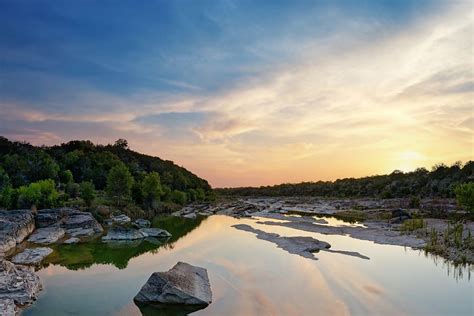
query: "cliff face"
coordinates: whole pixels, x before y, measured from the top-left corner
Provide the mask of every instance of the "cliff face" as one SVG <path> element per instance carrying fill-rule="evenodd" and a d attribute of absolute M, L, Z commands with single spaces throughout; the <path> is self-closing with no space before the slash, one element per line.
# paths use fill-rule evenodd
<path fill-rule="evenodd" d="M 4 256 L 5 253 L 12 249 L 21 242 L 34 231 L 35 227 L 35 218 L 30 210 L 14 210 L 12 211 L 0 211 L 0 258 Z"/>

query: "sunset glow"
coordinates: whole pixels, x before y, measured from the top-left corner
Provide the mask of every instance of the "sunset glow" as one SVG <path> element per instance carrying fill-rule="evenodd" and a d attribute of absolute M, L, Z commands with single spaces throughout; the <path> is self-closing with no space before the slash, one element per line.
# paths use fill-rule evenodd
<path fill-rule="evenodd" d="M 12 4 L 0 12 L 0 25 L 4 31 L 0 36 L 0 135 L 17 140 L 25 140 L 37 145 L 52 145 L 74 139 L 88 139 L 100 143 L 111 143 L 119 138 L 126 138 L 133 150 L 171 160 L 208 180 L 212 186 L 254 186 L 289 182 L 312 181 L 388 173 L 396 169 L 407 171 L 440 163 L 473 160 L 474 99 L 473 50 L 474 15 L 472 1 L 364 2 L 363 6 L 355 2 L 342 8 L 335 2 L 287 2 L 284 8 L 271 6 L 271 1 L 248 4 L 233 1 L 185 3 L 177 1 L 158 7 L 149 3 L 144 8 L 115 6 L 87 3 L 54 2 L 44 9 L 41 2 Z M 103 21 L 103 11 L 114 18 Z"/>

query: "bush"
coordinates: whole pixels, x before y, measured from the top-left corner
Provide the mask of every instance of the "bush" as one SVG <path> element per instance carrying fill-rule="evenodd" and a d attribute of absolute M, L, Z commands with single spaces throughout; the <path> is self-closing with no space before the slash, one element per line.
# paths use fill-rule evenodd
<path fill-rule="evenodd" d="M 38 208 L 43 208 L 56 207 L 58 200 L 58 193 L 55 188 L 55 184 L 53 180 L 49 179 L 32 183 L 27 186 L 21 186 L 18 190 L 18 206 L 21 208 L 30 208 L 34 206 Z"/>
<path fill-rule="evenodd" d="M 455 189 L 456 198 L 459 205 L 463 207 L 466 210 L 472 213 L 474 213 L 474 182 L 469 182 L 471 183 L 466 183 L 458 185 Z"/>
<path fill-rule="evenodd" d="M 91 182 L 85 181 L 80 184 L 81 199 L 82 198 L 86 204 L 86 205 L 90 207 L 96 196 L 94 184 Z"/>
<path fill-rule="evenodd" d="M 156 208 L 158 203 L 160 199 L 163 194 L 163 191 L 161 186 L 159 174 L 155 172 L 150 172 L 152 173 L 147 174 L 143 180 L 142 185 L 142 189 L 144 202 L 147 207 L 152 209 Z"/>
<path fill-rule="evenodd" d="M 186 203 L 187 199 L 186 193 L 178 190 L 174 190 L 171 194 L 171 201 L 178 204 L 183 205 Z"/>

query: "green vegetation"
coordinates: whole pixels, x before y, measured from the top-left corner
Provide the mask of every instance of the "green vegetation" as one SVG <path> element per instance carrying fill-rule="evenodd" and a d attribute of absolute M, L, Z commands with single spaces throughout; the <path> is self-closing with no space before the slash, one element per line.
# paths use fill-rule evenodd
<path fill-rule="evenodd" d="M 430 238 L 425 248 L 425 251 L 440 255 L 447 258 L 453 252 L 449 250 L 454 248 L 459 255 L 453 258 L 455 262 L 465 263 L 467 259 L 466 260 L 465 251 L 470 252 L 474 251 L 474 240 L 469 229 L 465 229 L 463 222 L 456 222 L 451 224 L 443 231 L 438 231 L 434 228 L 432 228 L 430 234 L 429 233 Z"/>
<path fill-rule="evenodd" d="M 411 197 L 410 203 L 414 207 L 419 206 L 421 197 L 438 197 L 451 198 L 455 196 L 455 188 L 461 184 L 459 191 L 461 198 L 460 203 L 467 208 L 472 208 L 474 199 L 473 195 L 474 161 L 469 161 L 464 166 L 459 162 L 449 166 L 439 164 L 433 167 L 431 172 L 424 168 L 419 168 L 412 172 L 405 173 L 397 170 L 388 175 L 379 175 L 360 178 L 352 178 L 340 179 L 333 182 L 329 181 L 307 182 L 296 184 L 282 184 L 273 186 L 230 188 L 215 189 L 215 191 L 221 195 L 250 196 L 309 196 L 332 197 L 359 197 L 392 198 Z"/>
<path fill-rule="evenodd" d="M 471 183 L 466 183 L 456 186 L 455 190 L 456 197 L 458 204 L 464 208 L 468 211 L 472 213 L 474 213 L 474 182 L 469 182 Z"/>
<path fill-rule="evenodd" d="M 414 219 L 409 219 L 405 220 L 402 224 L 401 229 L 403 232 L 412 232 L 417 230 L 422 229 L 426 227 L 426 224 L 424 220 L 420 218 L 412 218 Z"/>
<path fill-rule="evenodd" d="M 130 151 L 126 140 L 120 139 L 112 145 L 95 145 L 89 141 L 73 141 L 53 147 L 36 147 L 27 143 L 13 142 L 0 136 L 0 208 L 10 209 L 35 207 L 40 208 L 67 205 L 85 205 L 89 207 L 102 204 L 119 206 L 143 214 L 139 209 L 152 210 L 151 216 L 157 213 L 169 211 L 185 203 L 212 199 L 214 195 L 208 183 L 185 169 L 176 165 L 172 162 Z"/>

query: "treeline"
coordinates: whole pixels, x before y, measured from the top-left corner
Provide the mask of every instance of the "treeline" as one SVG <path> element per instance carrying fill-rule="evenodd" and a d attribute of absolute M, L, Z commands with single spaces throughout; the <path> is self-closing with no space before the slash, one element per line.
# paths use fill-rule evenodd
<path fill-rule="evenodd" d="M 31 208 L 34 204 L 37 208 L 60 206 L 73 199 L 81 198 L 85 204 L 90 205 L 99 197 L 101 203 L 122 206 L 132 204 L 147 209 L 161 207 L 164 203 L 185 204 L 189 202 L 212 199 L 213 193 L 207 181 L 198 177 L 184 168 L 177 166 L 173 162 L 135 152 L 129 149 L 126 140 L 120 139 L 111 145 L 96 145 L 89 141 L 74 141 L 51 147 L 36 147 L 24 142 L 14 142 L 0 136 L 0 208 Z"/>
<path fill-rule="evenodd" d="M 271 186 L 231 188 L 223 188 L 214 190 L 219 194 L 224 195 L 247 196 L 310 196 L 333 197 L 366 197 L 389 198 L 411 197 L 415 196 L 420 197 L 455 197 L 455 189 L 459 184 L 473 182 L 474 180 L 474 162 L 470 161 L 463 165 L 460 161 L 450 166 L 443 164 L 437 164 L 429 171 L 424 168 L 419 168 L 412 172 L 403 172 L 397 170 L 387 175 L 381 175 L 358 178 L 348 178 L 331 181 L 306 182 L 295 184 L 283 184 Z"/>

